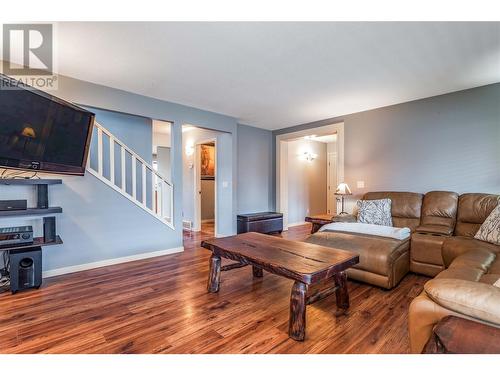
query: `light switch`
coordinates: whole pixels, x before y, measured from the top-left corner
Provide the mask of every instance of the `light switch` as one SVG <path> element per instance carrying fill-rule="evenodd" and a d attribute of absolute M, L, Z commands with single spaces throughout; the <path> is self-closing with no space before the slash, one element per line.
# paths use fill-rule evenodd
<path fill-rule="evenodd" d="M 361 189 L 365 188 L 365 182 L 363 181 L 357 181 L 357 188 Z"/>
<path fill-rule="evenodd" d="M 229 185 L 228 181 L 223 181 L 222 186 L 223 188 L 227 188 Z"/>

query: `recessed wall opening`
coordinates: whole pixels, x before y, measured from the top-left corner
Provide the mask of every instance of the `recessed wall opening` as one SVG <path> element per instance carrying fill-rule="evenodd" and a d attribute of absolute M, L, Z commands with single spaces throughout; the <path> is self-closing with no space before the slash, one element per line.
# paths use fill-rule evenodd
<path fill-rule="evenodd" d="M 172 182 L 171 169 L 171 128 L 172 124 L 169 122 L 158 120 L 152 120 L 152 163 L 154 170 L 158 172 L 166 181 L 170 183 Z M 160 208 L 162 212 L 171 212 L 170 207 L 172 203 L 170 199 L 160 199 L 164 195 L 161 190 L 167 187 L 157 179 L 155 179 L 155 184 L 156 184 L 154 200 L 155 206 Z"/>
<path fill-rule="evenodd" d="M 199 223 L 199 227 L 202 232 L 211 233 L 215 233 L 215 210 L 216 165 L 215 161 L 216 149 L 216 140 L 205 143 L 198 144 L 196 149 L 197 167 L 195 173 L 198 186 L 198 201 L 194 203 L 198 206 L 196 211 L 198 215 L 197 220 Z"/>
<path fill-rule="evenodd" d="M 218 236 L 222 217 L 217 214 L 224 210 L 233 197 L 224 193 L 230 186 L 232 171 L 222 165 L 222 171 L 227 174 L 220 175 L 220 161 L 224 161 L 220 158 L 221 152 L 228 152 L 231 142 L 231 135 L 223 132 L 203 128 L 191 125 L 183 125 L 182 131 L 183 159 L 183 226 L 185 230 L 193 232 L 202 232 L 214 236 Z"/>
<path fill-rule="evenodd" d="M 334 215 L 341 211 L 335 193 L 338 183 L 343 182 L 343 145 L 344 141 L 343 122 L 317 128 L 281 135 L 276 137 L 277 183 L 277 210 L 283 213 L 284 230 L 291 226 L 304 224 L 305 217 L 310 215 L 325 214 Z"/>

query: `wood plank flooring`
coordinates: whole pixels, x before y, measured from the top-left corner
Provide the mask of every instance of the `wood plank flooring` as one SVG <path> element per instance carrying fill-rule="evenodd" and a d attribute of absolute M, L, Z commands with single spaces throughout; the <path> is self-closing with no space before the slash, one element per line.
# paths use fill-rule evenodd
<path fill-rule="evenodd" d="M 407 326 L 408 305 L 421 291 L 426 277 L 410 274 L 391 292 L 364 284 L 348 281 L 351 307 L 347 315 L 338 314 L 335 305 L 335 297 L 331 296 L 308 307 L 306 340 L 300 343 L 288 338 L 287 332 L 290 294 L 292 281 L 265 272 L 263 279 L 253 279 L 251 266 L 222 273 L 221 288 L 219 294 L 206 294 L 209 252 L 199 247 L 200 240 L 211 236 L 212 227 L 204 227 L 202 232 L 185 234 L 185 252 L 177 254 L 102 268 L 46 279 L 41 289 L 19 293 L 13 296 L 6 292 L 0 294 L 0 353 L 407 353 L 409 349 Z M 301 240 L 309 234 L 310 225 L 290 228 L 282 237 Z"/>

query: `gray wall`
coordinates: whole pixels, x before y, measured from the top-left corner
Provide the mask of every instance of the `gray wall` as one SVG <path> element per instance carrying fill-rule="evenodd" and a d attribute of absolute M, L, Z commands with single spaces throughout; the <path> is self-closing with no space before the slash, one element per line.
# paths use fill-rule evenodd
<path fill-rule="evenodd" d="M 214 190 L 215 186 L 215 180 L 201 180 L 201 220 L 213 220 L 215 217 L 215 194 Z"/>
<path fill-rule="evenodd" d="M 218 227 L 221 234 L 231 234 L 236 232 L 236 206 L 237 200 L 236 191 L 231 188 L 236 184 L 236 150 L 237 120 L 231 117 L 178 104 L 152 98 L 63 76 L 59 76 L 58 90 L 53 94 L 67 100 L 88 106 L 126 113 L 131 113 L 135 115 L 172 122 L 172 148 L 171 152 L 172 164 L 172 180 L 174 187 L 174 202 L 174 224 L 177 230 L 171 235 L 175 237 L 177 245 L 182 246 L 182 230 L 178 229 L 182 227 L 182 193 L 183 189 L 182 174 L 182 125 L 188 124 L 230 133 L 229 138 L 224 141 L 229 143 L 227 158 L 228 166 L 231 170 L 233 178 L 230 188 L 224 196 L 225 200 L 224 205 L 219 208 L 227 223 Z"/>
<path fill-rule="evenodd" d="M 325 213 L 327 209 L 327 144 L 315 141 L 300 139 L 288 142 L 288 223 L 291 224 L 303 223 L 305 216 Z M 317 155 L 316 159 L 311 161 L 305 160 L 303 155 L 306 151 Z"/>
<path fill-rule="evenodd" d="M 366 191 L 385 190 L 396 190 L 422 192 L 433 190 L 450 190 L 460 192 L 477 192 L 500 193 L 500 83 L 424 99 L 283 129 L 274 132 L 275 135 L 316 127 L 343 121 L 345 125 L 345 179 L 356 196 Z M 356 181 L 365 181 L 365 189 L 356 189 Z"/>
<path fill-rule="evenodd" d="M 91 107 L 85 107 L 96 115 L 96 121 L 107 129 L 120 140 L 142 157 L 144 160 L 150 164 L 152 163 L 152 119 L 124 113 L 115 112 Z M 95 137 L 92 141 L 96 141 Z"/>
<path fill-rule="evenodd" d="M 159 146 L 158 145 L 157 150 L 156 160 L 158 164 L 158 172 L 165 178 L 170 182 L 171 180 L 171 148 L 169 147 L 165 147 Z"/>
<path fill-rule="evenodd" d="M 62 237 L 64 244 L 45 248 L 43 258 L 43 270 L 49 270 L 149 252 L 169 249 L 182 246 L 173 235 L 174 231 L 88 173 L 83 177 L 63 177 L 63 185 L 49 186 L 49 201 L 51 205 L 63 207 L 63 213 L 55 215 L 57 231 Z M 35 204 L 34 187 L 4 186 L 0 190 L 0 199 L 29 199 L 29 207 Z M 33 225 L 36 236 L 43 236 L 42 218 L 37 217 L 0 218 L 0 227 L 20 225 Z"/>
<path fill-rule="evenodd" d="M 270 131 L 240 124 L 238 127 L 238 173 L 237 177 L 238 203 L 238 213 L 249 213 L 263 211 L 267 211 L 273 208 L 274 204 L 274 199 L 272 187 L 273 179 L 273 173 L 271 160 L 273 159 L 273 141 L 272 132 Z"/>
<path fill-rule="evenodd" d="M 182 169 L 182 124 L 189 124 L 226 132 L 218 140 L 218 144 L 223 150 L 221 157 L 225 162 L 219 169 L 219 175 L 225 179 L 229 178 L 229 186 L 220 193 L 221 204 L 218 211 L 222 218 L 218 230 L 221 235 L 236 233 L 236 212 L 237 198 L 235 190 L 237 170 L 237 121 L 232 117 L 147 97 L 108 87 L 63 76 L 58 76 L 59 89 L 51 93 L 71 102 L 96 108 L 105 108 L 115 112 L 129 113 L 148 118 L 159 119 L 173 122 L 172 131 L 172 181 L 174 185 L 174 220 L 175 230 L 171 230 L 128 200 L 89 174 L 84 177 L 66 177 L 62 186 L 55 187 L 51 193 L 52 204 L 63 206 L 64 212 L 58 218 L 58 230 L 64 241 L 64 245 L 48 248 L 44 256 L 45 270 L 154 251 L 178 247 L 182 246 L 182 195 L 183 188 Z M 18 218 L 14 220 L 1 221 L 4 226 L 26 223 L 33 223 L 37 228 L 37 234 L 41 234 L 41 218 Z M 7 197 L 23 197 L 32 193 L 14 188 L 1 188 L 0 199 Z M 150 159 L 152 154 L 150 142 L 148 144 L 149 154 Z M 106 126 L 112 126 L 109 120 Z"/>

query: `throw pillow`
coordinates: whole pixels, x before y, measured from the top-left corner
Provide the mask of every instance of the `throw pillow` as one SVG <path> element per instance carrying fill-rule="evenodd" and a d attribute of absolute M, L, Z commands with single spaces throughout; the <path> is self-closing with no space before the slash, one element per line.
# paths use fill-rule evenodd
<path fill-rule="evenodd" d="M 499 288 L 500 288 L 500 278 L 492 285 Z"/>
<path fill-rule="evenodd" d="M 478 231 L 474 237 L 476 239 L 491 243 L 493 244 L 500 245 L 500 202 L 496 207 L 490 214 L 483 223 Z"/>
<path fill-rule="evenodd" d="M 358 222 L 363 223 L 371 224 L 388 226 L 392 226 L 391 205 L 391 199 L 379 199 L 377 200 L 361 200 L 357 202 L 358 210 Z"/>

